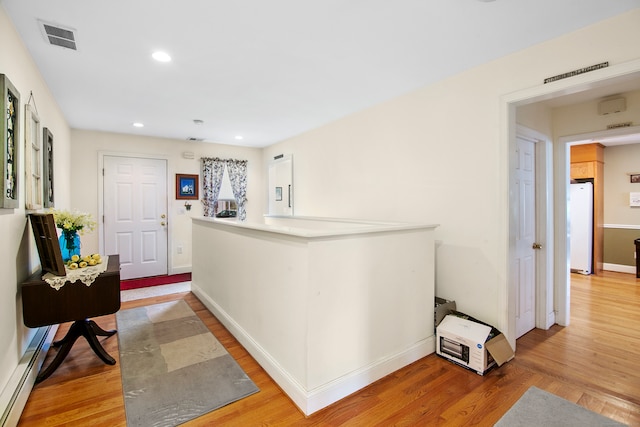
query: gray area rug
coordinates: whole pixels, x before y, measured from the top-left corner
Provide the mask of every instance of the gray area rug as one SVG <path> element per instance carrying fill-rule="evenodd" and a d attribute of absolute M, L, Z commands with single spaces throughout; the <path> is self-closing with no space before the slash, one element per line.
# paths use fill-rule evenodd
<path fill-rule="evenodd" d="M 128 427 L 147 426 L 175 426 L 259 391 L 256 386 L 186 303 L 181 300 L 121 311 L 116 314 L 118 329 L 120 364 L 127 422 Z"/>
<path fill-rule="evenodd" d="M 596 413 L 538 388 L 532 386 L 525 393 L 494 426 L 500 427 L 559 426 L 565 427 L 625 426 L 625 425 Z"/>

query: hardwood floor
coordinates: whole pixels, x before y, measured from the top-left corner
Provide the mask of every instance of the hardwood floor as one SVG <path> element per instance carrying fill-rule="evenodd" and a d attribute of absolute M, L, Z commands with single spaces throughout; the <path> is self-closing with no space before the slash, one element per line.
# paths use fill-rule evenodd
<path fill-rule="evenodd" d="M 475 425 L 492 426 L 532 384 L 596 412 L 631 426 L 640 426 L 640 280 L 629 274 L 604 272 L 601 276 L 572 275 L 571 325 L 565 328 L 556 326 L 547 331 L 533 330 L 518 340 L 516 358 L 483 376 L 470 372 L 432 354 L 388 376 L 331 406 L 306 418 L 244 349 L 191 293 L 176 294 L 123 303 L 122 309 L 184 298 L 258 386 L 260 392 L 185 424 L 189 426 L 223 425 L 228 426 L 443 426 Z M 106 366 L 93 353 L 85 341 L 80 339 L 59 369 L 49 378 L 34 388 L 21 417 L 19 426 L 126 426 L 119 366 Z M 118 361 L 117 336 L 103 340 L 106 350 Z M 103 328 L 116 328 L 114 315 L 95 319 Z M 60 326 L 57 339 L 65 333 L 70 324 Z"/>

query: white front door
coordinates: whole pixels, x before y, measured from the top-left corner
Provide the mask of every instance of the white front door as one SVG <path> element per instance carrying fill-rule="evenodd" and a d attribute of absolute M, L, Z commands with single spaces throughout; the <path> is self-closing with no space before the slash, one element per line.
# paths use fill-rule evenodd
<path fill-rule="evenodd" d="M 534 246 L 536 236 L 535 197 L 535 142 L 517 136 L 517 161 L 515 174 L 516 182 L 516 201 L 517 216 L 516 220 L 517 226 L 515 254 L 514 279 L 517 283 L 516 288 L 516 339 L 535 327 L 536 302 L 535 298 L 536 286 L 536 256 Z"/>
<path fill-rule="evenodd" d="M 167 164 L 166 160 L 131 157 L 104 156 L 104 200 L 103 204 L 104 218 L 104 238 L 105 254 L 120 254 L 121 279 L 127 279 L 168 274 L 167 263 Z"/>

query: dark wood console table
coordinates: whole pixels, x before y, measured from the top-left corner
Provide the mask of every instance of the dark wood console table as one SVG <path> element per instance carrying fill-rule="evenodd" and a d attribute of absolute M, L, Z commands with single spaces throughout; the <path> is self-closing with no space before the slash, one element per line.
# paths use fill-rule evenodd
<path fill-rule="evenodd" d="M 97 356 L 107 364 L 113 365 L 117 362 L 106 352 L 98 340 L 96 336 L 111 336 L 115 334 L 116 330 L 105 331 L 89 318 L 116 313 L 120 308 L 120 267 L 118 255 L 109 255 L 107 268 L 105 272 L 101 273 L 89 287 L 79 281 L 72 283 L 67 283 L 58 290 L 54 289 L 42 279 L 43 274 L 41 271 L 34 274 L 21 284 L 24 323 L 27 327 L 33 328 L 74 321 L 64 338 L 53 343 L 53 347 L 59 347 L 59 351 L 48 367 L 40 372 L 36 379 L 36 383 L 41 382 L 48 377 L 57 369 L 68 354 L 75 341 L 81 336 L 85 338 Z"/>

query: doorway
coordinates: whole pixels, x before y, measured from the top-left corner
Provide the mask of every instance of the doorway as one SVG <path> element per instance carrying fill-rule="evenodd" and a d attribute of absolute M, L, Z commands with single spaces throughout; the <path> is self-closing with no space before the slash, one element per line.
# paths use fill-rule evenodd
<path fill-rule="evenodd" d="M 508 168 L 505 186 L 508 199 L 508 208 L 505 214 L 507 225 L 507 254 L 505 267 L 510 280 L 505 281 L 500 304 L 504 304 L 503 317 L 499 325 L 515 349 L 516 329 L 516 298 L 518 290 L 513 279 L 513 261 L 515 257 L 515 237 L 513 216 L 515 211 L 514 200 L 511 193 L 514 174 L 514 164 L 517 121 L 516 112 L 517 107 L 548 100 L 569 94 L 586 93 L 615 84 L 640 81 L 640 60 L 634 60 L 593 73 L 555 82 L 550 85 L 544 85 L 503 96 L 501 100 L 504 129 L 501 141 L 503 151 L 506 155 Z M 543 270 L 546 277 L 546 286 L 538 286 L 537 292 L 546 291 L 552 303 L 547 316 L 560 325 L 568 326 L 570 317 L 570 273 L 568 265 L 569 253 L 567 208 L 569 175 L 568 160 L 568 145 L 564 143 L 557 143 L 552 145 L 547 156 L 543 161 L 549 172 L 554 171 L 549 190 L 543 197 L 548 201 L 547 208 L 538 222 L 549 230 L 555 230 L 548 242 L 549 253 L 546 258 L 550 262 Z M 539 310 L 537 321 L 545 322 Z"/>
<path fill-rule="evenodd" d="M 269 193 L 268 202 L 268 211 L 269 215 L 284 216 L 293 216 L 293 176 L 292 155 L 283 156 L 283 154 L 275 157 L 273 161 L 269 163 L 268 178 Z"/>
<path fill-rule="evenodd" d="M 102 237 L 103 253 L 120 254 L 121 270 L 121 280 L 162 275 L 166 275 L 168 271 L 167 163 L 165 159 L 104 155 L 103 159 L 103 192 L 102 203 L 103 221 L 101 233 Z"/>
<path fill-rule="evenodd" d="M 628 155 L 631 168 L 625 168 L 616 163 L 616 159 L 622 158 L 618 150 L 640 143 L 640 126 L 629 126 L 602 131 L 573 135 L 559 138 L 559 142 L 569 146 L 573 157 L 576 153 L 581 163 L 571 165 L 572 174 L 570 187 L 574 190 L 580 184 L 592 183 L 593 187 L 593 224 L 593 258 L 590 271 L 585 271 L 577 265 L 571 265 L 571 271 L 586 274 L 593 273 L 598 274 L 605 270 L 635 274 L 635 259 L 631 259 L 628 247 L 636 236 L 634 230 L 637 222 L 633 214 L 630 215 L 630 221 L 620 220 L 620 206 L 628 206 L 629 201 L 622 198 L 633 188 L 624 188 L 620 180 L 621 176 L 629 179 L 627 172 L 636 170 L 634 160 L 638 156 L 634 154 Z M 573 243 L 574 235 L 572 231 L 570 252 L 572 261 L 577 253 L 581 253 L 580 246 Z M 594 161 L 584 161 L 596 155 L 601 159 L 600 166 Z M 574 210 L 570 210 L 572 216 L 571 230 L 576 229 L 573 218 Z M 605 222 L 604 214 L 605 208 L 609 213 Z M 626 254 L 620 259 L 619 253 Z M 595 178 L 586 178 L 592 174 Z M 621 209 L 633 209 L 628 207 Z M 609 242 L 606 246 L 605 241 Z"/>
<path fill-rule="evenodd" d="M 553 304 L 553 244 L 554 238 L 552 210 L 551 191 L 553 181 L 552 164 L 552 143 L 548 137 L 534 130 L 518 125 L 516 129 L 514 148 L 512 155 L 512 172 L 510 198 L 511 212 L 510 227 L 513 244 L 510 254 L 510 266 L 511 282 L 514 286 L 511 305 L 513 326 L 515 329 L 514 340 L 518 338 L 534 328 L 547 329 L 555 323 Z"/>

